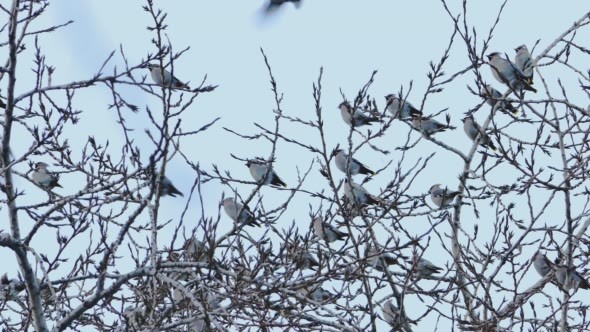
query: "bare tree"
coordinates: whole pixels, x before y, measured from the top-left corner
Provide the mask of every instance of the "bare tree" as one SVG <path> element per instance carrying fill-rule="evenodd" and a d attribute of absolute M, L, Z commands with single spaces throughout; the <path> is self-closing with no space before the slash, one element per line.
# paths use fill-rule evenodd
<path fill-rule="evenodd" d="M 314 112 L 291 114 L 283 108 L 283 93 L 265 52 L 261 50 L 274 100 L 272 125 L 252 123 L 252 132 L 224 126 L 225 133 L 261 147 L 255 154 L 231 150 L 233 159 L 246 165 L 253 178 L 239 178 L 217 165 L 202 165 L 186 156 L 192 136 L 205 134 L 218 120 L 186 124 L 187 112 L 203 93 L 216 93 L 205 77 L 197 83 L 179 74 L 174 67 L 185 58 L 188 47 L 177 51 L 167 33 L 166 14 L 148 0 L 143 8 L 151 20 L 152 50 L 137 63 L 128 59 L 122 47 L 108 55 L 91 78 L 58 85 L 51 83 L 57 69 L 47 61 L 38 40 L 50 37 L 71 22 L 35 30 L 30 27 L 45 12 L 49 1 L 13 0 L 10 8 L 0 4 L 7 21 L 1 30 L 8 58 L 0 73 L 0 81 L 6 82 L 2 141 L 3 209 L 9 217 L 0 226 L 0 245 L 3 255 L 14 255 L 21 270 L 7 272 L 0 279 L 0 324 L 5 331 L 93 330 L 110 331 L 380 331 L 386 328 L 410 332 L 426 322 L 442 330 L 485 331 L 590 330 L 584 301 L 577 297 L 588 289 L 587 273 L 590 215 L 588 207 L 589 110 L 570 94 L 590 96 L 590 70 L 577 66 L 590 52 L 577 37 L 590 22 L 588 11 L 543 50 L 530 44 L 531 61 L 515 60 L 502 70 L 492 56 L 513 59 L 513 52 L 490 49 L 495 28 L 501 21 L 504 2 L 491 29 L 485 33 L 468 21 L 467 2 L 457 14 L 442 2 L 451 22 L 448 48 L 429 66 L 428 85 L 420 100 L 409 100 L 412 83 L 386 96 L 386 104 L 370 95 L 371 88 L 385 81 L 375 71 L 349 96 L 341 88 L 342 100 L 322 100 L 323 67 L 313 85 Z M 77 104 L 77 93 L 106 87 L 112 99 L 103 111 L 113 113 L 116 120 L 111 130 L 123 136 L 123 144 L 114 147 L 103 132 L 80 133 L 77 126 L 91 108 Z M 472 148 L 465 152 L 446 141 L 444 132 L 461 126 L 460 118 L 443 107 L 433 107 L 429 101 L 462 80 L 470 82 L 464 92 L 478 96 L 479 104 L 465 106 L 464 128 Z M 288 182 L 276 164 L 279 147 L 297 150 L 297 182 Z M 192 170 L 190 193 L 177 188 L 179 180 L 166 172 L 171 161 L 180 161 Z M 17 83 L 17 76 L 31 64 L 18 62 L 33 41 L 35 82 Z M 170 195 L 184 203 L 179 220 L 162 215 L 161 198 Z M 225 193 L 214 208 L 204 203 L 205 187 L 222 184 Z M 333 146 L 327 126 L 335 122 L 346 123 L 345 140 Z M 377 166 L 356 156 L 361 149 L 388 161 Z M 136 94 L 158 100 L 158 109 L 136 103 Z M 65 196 L 59 187 L 70 177 L 80 186 Z M 437 169 L 439 158 L 456 160 L 459 169 Z M 451 58 L 465 69 L 450 74 L 444 73 Z M 27 150 L 15 151 L 15 137 L 26 137 Z M 566 79 L 546 77 L 547 70 L 563 72 Z M 432 256 L 448 256 L 444 262 L 432 260 Z M 170 240 L 160 232 L 172 229 Z M 70 148 L 74 139 L 82 148 Z M 493 75 L 498 81 L 484 80 Z"/>

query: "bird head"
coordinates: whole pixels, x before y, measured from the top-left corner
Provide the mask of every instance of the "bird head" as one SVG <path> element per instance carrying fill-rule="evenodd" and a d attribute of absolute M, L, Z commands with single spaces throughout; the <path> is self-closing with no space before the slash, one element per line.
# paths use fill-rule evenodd
<path fill-rule="evenodd" d="M 431 192 L 434 190 L 438 190 L 440 188 L 440 184 L 433 184 L 435 185 L 431 186 L 430 191 Z"/>
<path fill-rule="evenodd" d="M 488 60 L 492 61 L 491 60 L 496 56 L 498 56 L 501 54 L 498 52 L 493 52 L 487 55 Z"/>
<path fill-rule="evenodd" d="M 48 165 L 49 164 L 47 164 L 43 162 L 37 162 L 35 165 L 35 170 L 37 170 L 46 169 Z"/>
<path fill-rule="evenodd" d="M 515 48 L 515 51 L 518 52 L 521 50 L 527 50 L 527 49 L 526 45 L 522 44 L 524 45 L 521 45 Z"/>
<path fill-rule="evenodd" d="M 343 152 L 343 149 L 338 148 L 337 146 L 332 152 L 331 155 L 331 157 L 334 157 L 340 153 Z"/>
<path fill-rule="evenodd" d="M 344 102 L 343 100 L 343 102 L 339 104 L 338 108 L 343 109 L 343 108 L 347 110 L 350 109 L 350 105 L 349 102 L 345 100 Z"/>

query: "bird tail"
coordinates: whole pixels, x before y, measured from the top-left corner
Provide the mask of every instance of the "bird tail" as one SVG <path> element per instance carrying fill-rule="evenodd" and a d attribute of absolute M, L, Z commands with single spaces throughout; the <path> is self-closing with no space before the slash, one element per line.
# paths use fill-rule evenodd
<path fill-rule="evenodd" d="M 185 83 L 183 83 L 179 81 L 180 82 L 176 82 L 175 85 L 176 88 L 190 89 L 189 85 Z"/>
<path fill-rule="evenodd" d="M 359 171 L 359 173 L 367 175 L 375 175 L 376 173 L 370 169 L 363 165 L 361 165 Z"/>
<path fill-rule="evenodd" d="M 287 184 L 277 176 L 276 175 L 271 183 L 271 184 L 277 186 L 287 187 Z"/>
<path fill-rule="evenodd" d="M 366 120 L 368 122 L 381 122 L 381 120 L 377 117 L 367 117 Z"/>
<path fill-rule="evenodd" d="M 170 188 L 170 195 L 174 197 L 177 195 L 181 195 L 179 196 L 184 197 L 183 193 L 178 190 L 178 189 L 171 185 Z"/>

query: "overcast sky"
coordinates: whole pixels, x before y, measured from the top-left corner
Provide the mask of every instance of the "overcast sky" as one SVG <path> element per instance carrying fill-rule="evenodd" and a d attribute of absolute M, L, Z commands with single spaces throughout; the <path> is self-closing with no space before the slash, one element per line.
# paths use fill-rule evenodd
<path fill-rule="evenodd" d="M 367 81 L 373 70 L 379 70 L 370 92 L 381 109 L 385 103 L 383 96 L 413 86 L 408 100 L 419 106 L 428 83 L 426 75 L 431 61 L 438 62 L 448 44 L 453 25 L 440 1 L 362 1 L 340 0 L 304 1 L 300 9 L 288 4 L 268 20 L 261 19 L 263 1 L 160 1 L 155 4 L 168 13 L 166 33 L 176 51 L 191 47 L 174 65 L 175 75 L 195 86 L 207 75 L 207 83 L 220 86 L 213 92 L 199 96 L 182 121 L 187 129 L 196 129 L 218 117 L 220 121 L 205 133 L 183 141 L 183 149 L 193 161 L 209 171 L 214 163 L 238 178 L 250 180 L 248 170 L 242 163 L 231 158 L 230 152 L 242 158 L 269 156 L 271 146 L 267 143 L 245 141 L 225 131 L 223 126 L 245 134 L 257 133 L 254 122 L 273 128 L 274 99 L 260 48 L 266 52 L 284 99 L 282 108 L 286 115 L 315 119 L 312 85 L 317 79 L 320 67 L 324 68 L 322 103 L 329 147 L 345 143 L 348 132 L 337 107 L 342 100 L 340 88 L 350 101 Z M 42 24 L 58 24 L 73 18 L 74 24 L 42 38 L 41 43 L 47 62 L 57 68 L 52 83 L 59 84 L 91 77 L 110 53 L 122 45 L 130 62 L 137 63 L 156 50 L 150 42 L 154 35 L 145 28 L 152 23 L 149 15 L 141 9 L 143 1 L 90 0 L 53 1 Z M 588 8 L 587 3 L 578 1 L 544 1 L 531 12 L 531 2 L 513 1 L 508 4 L 492 39 L 491 50 L 513 55 L 515 46 L 526 44 L 530 50 L 538 39 L 539 43 L 533 55 L 543 49 L 574 22 Z M 445 87 L 443 92 L 429 97 L 424 108 L 425 115 L 447 108 L 456 130 L 436 137 L 466 153 L 471 146 L 462 129 L 463 114 L 480 103 L 480 99 L 468 92 L 467 85 L 474 87 L 474 75 L 467 74 Z M 117 114 L 107 108 L 111 95 L 105 87 L 86 89 L 77 95 L 77 107 L 83 111 L 76 135 L 91 133 L 101 142 L 111 141 L 113 154 L 117 152 L 122 143 L 122 131 L 113 129 Z M 433 183 L 439 183 L 456 190 L 463 165 L 460 159 L 423 139 L 407 157 L 406 168 L 419 158 L 436 151 L 434 162 L 419 176 L 411 189 L 410 194 L 425 194 Z M 377 169 L 392 160 L 396 163 L 400 153 L 394 149 L 404 144 L 408 126 L 402 123 L 395 123 L 389 133 L 374 142 L 378 147 L 393 153 L 385 155 L 365 147 L 354 156 Z M 307 170 L 314 156 L 298 147 L 280 142 L 275 169 L 288 184 L 293 185 L 297 182 L 297 172 Z M 468 20 L 477 30 L 479 39 L 486 37 L 501 3 L 494 1 L 470 1 Z M 278 225 L 288 227 L 294 220 L 301 231 L 309 230 L 308 203 L 317 209 L 319 202 L 297 194 L 292 206 Z M 180 158 L 169 164 L 167 175 L 183 193 L 188 193 L 196 175 Z M 229 193 L 229 188 L 210 182 L 203 186 L 206 216 L 215 217 L 222 192 Z M 18 92 L 31 90 L 33 44 L 28 44 L 29 54 L 19 60 Z M 445 72 L 451 74 L 470 65 L 461 41 L 453 46 Z M 282 126 L 285 134 L 319 146 L 319 136 L 313 131 L 285 122 Z M 179 219 L 185 200 L 164 198 L 162 220 Z M 451 262 L 451 257 L 438 246 L 435 236 L 424 256 L 442 266 Z M 159 100 L 131 88 L 126 95 L 144 110 L 147 104 L 157 108 Z M 378 192 L 391 180 L 394 170 L 393 166 L 365 185 L 370 192 Z M 485 231 L 487 217 L 490 224 L 495 217 L 491 209 L 478 220 L 469 213 L 464 214 L 463 226 L 470 231 L 476 222 Z M 263 187 L 264 203 L 274 208 L 289 193 Z M 137 138 L 142 138 L 147 118 L 140 113 L 129 117 Z M 305 188 L 317 191 L 327 187 L 318 172 L 314 170 Z M 430 227 L 427 218 L 417 218 L 407 230 L 413 234 L 420 234 Z M 80 189 L 75 177 L 62 177 L 64 195 Z M 495 172 L 497 184 L 509 184 L 513 177 L 505 173 L 509 168 L 501 168 Z M 550 210 L 543 223 L 554 223 L 561 215 L 557 206 Z M 187 224 L 201 217 L 198 201 L 194 201 Z M 558 74 L 563 81 L 576 78 L 547 71 L 548 84 L 554 85 Z M 408 296 L 410 307 L 420 313 L 426 309 L 415 297 Z M 589 104 L 583 95 L 574 91 L 569 95 L 576 104 Z M 433 329 L 434 320 L 423 320 L 416 331 L 429 331 Z M 486 68 L 484 79 L 501 88 Z M 74 151 L 85 143 L 85 139 L 71 140 Z M 243 196 L 249 194 L 253 186 L 237 186 Z M 537 274 L 531 270 L 527 286 L 539 280 Z M 29 140 L 23 139 L 14 149 L 27 149 Z M 459 14 L 459 1 L 452 1 L 451 10 Z M 161 233 L 162 238 L 173 229 L 168 226 Z M 533 252 L 525 252 L 521 261 L 529 259 Z M 121 57 L 116 55 L 114 65 L 121 66 Z M 483 121 L 486 112 L 480 112 L 475 118 Z M 450 229 L 444 224 L 439 230 L 450 234 Z M 145 70 L 136 72 L 136 78 L 149 73 Z M 231 223 L 224 214 L 222 218 L 230 229 Z M 557 293 L 555 286 L 549 285 L 545 287 Z M 521 135 L 536 135 L 532 130 Z M 449 326 L 438 325 L 444 332 Z M 11 256 L 9 264 L 17 264 Z M 26 190 L 37 191 L 32 185 Z M 520 211 L 526 221 L 526 211 Z M 263 234 L 254 229 L 251 234 Z"/>

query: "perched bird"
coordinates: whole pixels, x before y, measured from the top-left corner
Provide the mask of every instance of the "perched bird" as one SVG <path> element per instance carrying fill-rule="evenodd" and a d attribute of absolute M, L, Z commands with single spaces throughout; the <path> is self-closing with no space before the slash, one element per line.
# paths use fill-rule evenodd
<path fill-rule="evenodd" d="M 148 64 L 147 66 L 150 71 L 151 76 L 154 82 L 159 85 L 166 87 L 171 86 L 177 88 L 189 89 L 189 86 L 181 81 L 175 77 L 168 71 L 164 69 L 162 74 L 162 67 L 158 65 L 152 64 Z"/>
<path fill-rule="evenodd" d="M 431 199 L 434 204 L 439 207 L 447 206 L 453 203 L 454 200 L 457 195 L 460 195 L 460 192 L 456 191 L 451 191 L 446 188 L 441 188 L 439 184 L 434 184 L 430 189 L 430 193 Z"/>
<path fill-rule="evenodd" d="M 357 109 L 353 109 L 351 105 L 347 101 L 343 101 L 339 106 L 340 112 L 341 110 L 341 115 L 345 123 L 353 127 L 359 127 L 365 125 L 369 125 L 373 122 L 380 122 L 379 118 L 373 116 L 369 116 L 365 115 L 362 111 Z"/>
<path fill-rule="evenodd" d="M 266 16 L 272 13 L 273 13 L 284 4 L 289 2 L 293 3 L 298 9 L 301 4 L 302 0 L 269 0 L 264 10 Z"/>
<path fill-rule="evenodd" d="M 359 174 L 372 175 L 376 173 L 371 170 L 360 162 L 354 158 L 350 157 L 343 149 L 339 149 L 334 151 L 336 167 L 341 171 L 345 173 L 350 173 L 351 176 Z M 347 169 L 347 162 L 348 164 L 348 172 Z"/>
<path fill-rule="evenodd" d="M 225 211 L 228 216 L 238 224 L 243 224 L 251 226 L 260 226 L 249 207 L 238 202 L 233 198 L 226 198 L 219 204 L 223 206 Z"/>
<path fill-rule="evenodd" d="M 391 299 L 384 303 L 383 308 L 383 319 L 391 326 L 392 326 L 394 331 L 402 330 L 406 332 L 411 332 L 412 329 L 407 320 L 402 315 L 400 310 L 397 306 L 393 304 Z"/>
<path fill-rule="evenodd" d="M 386 102 L 386 110 L 390 112 L 394 118 L 405 119 L 412 117 L 422 117 L 422 112 L 414 107 L 412 104 L 407 101 L 403 100 L 393 94 L 388 94 L 390 95 L 385 96 Z"/>
<path fill-rule="evenodd" d="M 307 269 L 316 270 L 320 265 L 318 261 L 314 257 L 314 256 L 307 251 L 297 247 L 296 243 L 288 243 L 288 253 L 291 258 L 295 264 L 297 268 L 302 269 Z"/>
<path fill-rule="evenodd" d="M 388 269 L 388 266 L 392 265 L 397 264 L 397 258 L 389 254 L 382 251 L 375 247 L 369 247 L 367 251 L 367 265 L 368 265 L 377 270 L 383 272 Z"/>
<path fill-rule="evenodd" d="M 418 273 L 420 277 L 429 277 L 433 275 L 434 274 L 441 272 L 443 269 L 435 265 L 429 261 L 423 258 L 416 256 L 415 256 L 414 260 L 416 261 L 417 259 L 416 266 L 416 270 Z"/>
<path fill-rule="evenodd" d="M 499 101 L 498 99 L 502 98 L 502 93 L 495 89 L 491 85 L 487 84 L 484 86 L 485 90 L 486 96 L 485 100 L 487 104 L 493 107 L 498 103 L 497 110 L 505 113 L 510 112 L 514 115 L 518 114 L 518 110 L 510 103 L 506 101 Z"/>
<path fill-rule="evenodd" d="M 518 68 L 522 71 L 526 78 L 526 83 L 533 85 L 533 60 L 526 45 L 523 44 L 515 48 L 516 53 L 515 58 L 515 63 Z"/>
<path fill-rule="evenodd" d="M 179 194 L 182 198 L 184 196 L 183 193 L 178 190 L 167 177 L 163 176 L 162 175 L 161 180 L 162 184 L 160 192 L 160 196 L 164 196 L 168 195 L 174 197 L 178 196 Z"/>
<path fill-rule="evenodd" d="M 368 193 L 368 191 L 360 185 L 353 182 L 351 183 L 345 178 L 344 188 L 344 192 L 345 196 L 349 201 L 357 203 L 360 205 L 377 205 L 381 203 L 377 198 Z"/>
<path fill-rule="evenodd" d="M 186 261 L 199 262 L 206 262 L 209 260 L 208 253 L 208 249 L 205 243 L 199 240 L 194 237 L 189 238 L 191 239 L 187 239 L 183 247 L 184 251 L 184 257 Z"/>
<path fill-rule="evenodd" d="M 498 52 L 494 52 L 487 55 L 493 76 L 500 82 L 506 84 L 514 90 L 519 91 L 523 89 L 528 91 L 537 92 L 527 81 L 526 75 L 512 62 L 502 57 L 502 55 Z"/>
<path fill-rule="evenodd" d="M 59 175 L 51 172 L 47 170 L 48 164 L 41 162 L 37 162 L 35 165 L 34 170 L 32 174 L 32 181 L 36 184 L 40 186 L 45 189 L 51 189 L 57 187 L 63 188 L 58 182 L 60 177 Z"/>
<path fill-rule="evenodd" d="M 539 251 L 533 256 L 533 265 L 538 274 L 542 276 L 543 277 L 549 273 L 552 269 L 552 263 L 548 260 L 546 256 Z"/>
<path fill-rule="evenodd" d="M 576 290 L 579 288 L 586 289 L 590 289 L 590 283 L 585 279 L 579 273 L 575 271 L 568 271 L 568 268 L 564 266 L 560 266 L 556 268 L 555 273 L 556 278 L 559 284 L 567 291 L 573 288 Z"/>
<path fill-rule="evenodd" d="M 455 127 L 453 126 L 443 124 L 431 118 L 418 116 L 412 118 L 412 123 L 414 128 L 419 131 L 425 136 L 429 136 L 435 133 L 444 131 L 448 129 L 455 129 Z"/>
<path fill-rule="evenodd" d="M 0 277 L 0 300 L 7 300 L 16 298 L 17 295 L 26 288 L 23 282 L 17 279 L 9 279 L 6 273 Z"/>
<path fill-rule="evenodd" d="M 331 293 L 320 286 L 312 285 L 307 285 L 309 286 L 304 286 L 300 288 L 296 291 L 299 295 L 320 303 L 326 302 L 333 298 L 334 298 L 334 294 Z"/>
<path fill-rule="evenodd" d="M 257 159 L 255 160 L 248 160 L 246 165 L 249 169 L 250 173 L 256 182 L 261 183 L 264 185 L 272 184 L 271 185 L 287 187 L 286 183 L 280 179 L 280 178 L 272 168 L 272 167 L 267 165 L 265 161 Z"/>
<path fill-rule="evenodd" d="M 313 219 L 312 224 L 313 222 L 313 229 L 315 233 L 318 238 L 322 239 L 328 243 L 334 242 L 339 240 L 343 240 L 350 235 L 345 232 L 340 231 L 334 227 L 324 222 L 323 217 L 320 215 Z"/>
<path fill-rule="evenodd" d="M 496 146 L 493 143 L 491 139 L 481 128 L 474 119 L 471 114 L 463 119 L 464 126 L 464 130 L 468 137 L 474 142 L 479 134 L 480 135 L 479 144 L 484 147 L 488 147 L 495 151 L 497 150 Z"/>

